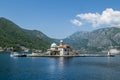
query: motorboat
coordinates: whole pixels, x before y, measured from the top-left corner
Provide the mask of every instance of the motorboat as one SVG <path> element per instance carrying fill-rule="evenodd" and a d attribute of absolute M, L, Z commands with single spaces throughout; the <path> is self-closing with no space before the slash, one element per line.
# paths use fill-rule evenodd
<path fill-rule="evenodd" d="M 21 54 L 17 52 L 13 52 L 9 55 L 12 57 L 26 57 L 28 55 L 24 54 Z"/>

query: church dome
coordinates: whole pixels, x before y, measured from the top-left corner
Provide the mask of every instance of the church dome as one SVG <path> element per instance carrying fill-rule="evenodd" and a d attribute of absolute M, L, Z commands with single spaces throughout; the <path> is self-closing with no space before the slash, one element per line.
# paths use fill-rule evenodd
<path fill-rule="evenodd" d="M 56 48 L 57 47 L 56 43 L 52 43 L 51 46 L 51 48 Z"/>

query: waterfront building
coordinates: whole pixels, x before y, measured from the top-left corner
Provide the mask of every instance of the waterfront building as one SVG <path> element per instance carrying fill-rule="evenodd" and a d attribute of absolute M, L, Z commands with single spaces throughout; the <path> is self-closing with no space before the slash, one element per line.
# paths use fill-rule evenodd
<path fill-rule="evenodd" d="M 2 47 L 0 47 L 0 52 L 4 51 Z"/>
<path fill-rule="evenodd" d="M 64 44 L 63 41 L 64 40 L 61 40 L 59 45 L 55 44 L 57 43 L 52 43 L 50 49 L 48 49 L 47 53 L 50 55 L 61 55 L 59 56 L 68 55 L 72 55 L 73 54 L 73 50 L 72 49 L 68 44 Z"/>

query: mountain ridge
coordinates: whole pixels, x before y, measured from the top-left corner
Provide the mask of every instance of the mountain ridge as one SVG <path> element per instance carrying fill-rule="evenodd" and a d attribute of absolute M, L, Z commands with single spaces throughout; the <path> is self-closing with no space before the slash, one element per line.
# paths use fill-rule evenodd
<path fill-rule="evenodd" d="M 33 49 L 40 49 L 44 50 L 47 49 L 54 40 L 50 38 L 41 32 L 36 30 L 30 30 L 24 29 L 20 27 L 13 22 L 5 18 L 1 17 L 0 20 L 0 47 L 17 47 L 18 45 L 28 47 L 26 48 Z"/>
<path fill-rule="evenodd" d="M 58 43 L 59 41 L 59 39 L 54 39 L 49 37 L 40 31 L 36 30 L 30 30 L 24 29 L 17 25 L 13 22 L 5 18 L 1 17 L 0 20 L 0 47 L 4 47 L 2 48 L 9 47 L 15 47 L 13 48 L 20 46 L 24 46 L 30 49 L 39 49 L 44 51 L 45 50 L 50 47 L 50 44 L 54 42 Z M 74 33 L 68 37 L 62 40 L 66 43 L 72 46 L 72 48 L 76 49 L 77 50 L 94 51 L 98 51 L 107 50 L 112 47 L 113 48 L 115 48 L 120 49 L 120 28 L 116 27 L 106 27 L 108 28 L 103 28 L 95 30 L 90 32 L 84 31 L 78 31 Z"/>
<path fill-rule="evenodd" d="M 90 50 L 93 51 L 98 51 L 107 50 L 111 48 L 111 47 L 114 48 L 120 49 L 120 28 L 116 27 L 109 27 L 107 28 L 103 28 L 99 29 L 89 32 L 83 32 L 79 31 L 73 34 L 69 37 L 65 38 L 64 41 L 71 45 L 72 46 L 74 47 L 72 48 L 79 50 L 84 49 L 90 51 Z"/>

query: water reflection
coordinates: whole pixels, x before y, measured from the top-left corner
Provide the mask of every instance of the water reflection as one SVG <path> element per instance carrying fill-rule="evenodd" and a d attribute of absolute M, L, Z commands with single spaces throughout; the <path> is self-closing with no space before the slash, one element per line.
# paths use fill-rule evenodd
<path fill-rule="evenodd" d="M 63 72 L 64 70 L 67 66 L 68 64 L 69 66 L 72 58 L 65 57 L 67 58 L 63 57 L 59 57 L 57 58 L 51 58 L 49 61 L 49 68 L 50 72 L 55 72 L 56 71 Z"/>
<path fill-rule="evenodd" d="M 59 57 L 58 60 L 58 68 L 61 69 L 62 69 L 66 66 L 70 64 L 72 58 L 66 57 Z"/>
<path fill-rule="evenodd" d="M 59 69 L 63 69 L 65 63 L 64 58 L 65 57 L 60 57 L 58 60 L 58 67 Z"/>

